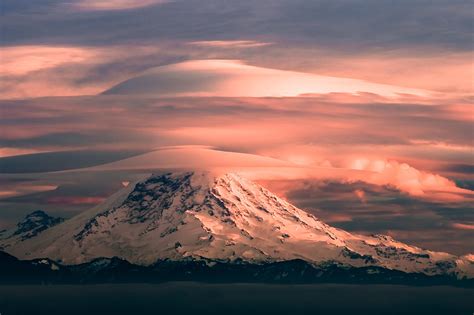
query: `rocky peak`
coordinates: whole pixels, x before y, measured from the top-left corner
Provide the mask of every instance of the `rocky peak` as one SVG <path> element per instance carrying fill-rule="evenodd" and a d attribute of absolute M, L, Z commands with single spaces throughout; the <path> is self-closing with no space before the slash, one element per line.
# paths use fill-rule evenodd
<path fill-rule="evenodd" d="M 47 229 L 64 221 L 64 219 L 59 217 L 53 217 L 41 210 L 37 210 L 25 216 L 25 218 L 17 224 L 17 227 L 12 236 L 20 236 L 22 240 L 28 239 L 37 235 L 41 232 Z"/>

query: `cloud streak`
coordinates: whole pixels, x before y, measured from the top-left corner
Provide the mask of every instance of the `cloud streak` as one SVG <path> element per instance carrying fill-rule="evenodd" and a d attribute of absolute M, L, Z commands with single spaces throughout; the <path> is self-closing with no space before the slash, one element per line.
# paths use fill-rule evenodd
<path fill-rule="evenodd" d="M 267 46 L 273 43 L 255 41 L 253 40 L 209 40 L 207 41 L 196 41 L 188 43 L 191 45 L 204 47 L 219 48 L 225 48 L 223 49 L 232 48 L 251 48 Z"/>
<path fill-rule="evenodd" d="M 90 10 L 94 11 L 113 10 L 127 10 L 137 8 L 147 7 L 153 5 L 162 3 L 169 2 L 168 0 L 142 0 L 138 1 L 134 0 L 80 0 L 77 2 L 72 4 L 71 6 L 76 9 L 89 11 Z"/>

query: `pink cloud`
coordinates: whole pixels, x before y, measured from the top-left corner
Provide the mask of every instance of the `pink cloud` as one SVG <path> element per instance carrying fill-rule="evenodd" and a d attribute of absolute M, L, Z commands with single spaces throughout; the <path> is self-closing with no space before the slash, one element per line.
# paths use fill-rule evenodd
<path fill-rule="evenodd" d="M 352 169 L 368 171 L 372 172 L 367 180 L 380 185 L 392 185 L 402 190 L 414 195 L 422 195 L 429 191 L 452 191 L 454 192 L 459 190 L 453 181 L 436 174 L 421 171 L 405 163 L 400 163 L 396 161 L 380 160 L 371 160 L 363 158 L 354 160 L 349 167 Z"/>
<path fill-rule="evenodd" d="M 96 56 L 96 52 L 80 47 L 65 47 L 43 46 L 14 46 L 1 48 L 2 60 L 2 67 L 0 67 L 0 75 L 24 75 L 32 72 L 56 67 L 62 64 L 69 63 L 80 63 Z"/>
<path fill-rule="evenodd" d="M 33 183 L 25 183 L 24 182 L 17 184 L 10 184 L 5 187 L 0 187 L 0 199 L 21 196 L 41 192 L 51 191 L 56 189 L 59 187 L 56 185 L 32 182 Z"/>
<path fill-rule="evenodd" d="M 123 10 L 150 6 L 156 4 L 162 3 L 169 2 L 169 0 L 142 0 L 138 1 L 134 0 L 81 0 L 73 4 L 73 7 L 82 10 L 90 10 L 94 11 L 107 10 Z"/>
<path fill-rule="evenodd" d="M 368 81 L 320 75 L 302 72 L 290 71 L 267 68 L 248 65 L 239 60 L 192 60 L 184 62 L 150 69 L 139 75 L 123 82 L 106 91 L 107 94 L 128 95 L 191 96 L 249 97 L 292 97 L 307 94 L 345 93 L 354 94 L 367 92 L 389 97 L 397 97 L 401 94 L 409 94 L 425 96 L 430 92 L 417 89 L 373 83 Z M 167 82 L 166 87 L 162 87 L 161 82 Z"/>
<path fill-rule="evenodd" d="M 82 205 L 86 204 L 89 205 L 93 205 L 98 204 L 106 199 L 105 197 L 93 197 L 71 196 L 63 196 L 61 197 L 52 197 L 47 199 L 47 203 L 49 204 L 56 205 Z"/>
<path fill-rule="evenodd" d="M 474 230 L 474 224 L 457 223 L 453 223 L 452 226 L 457 229 L 466 230 Z"/>
<path fill-rule="evenodd" d="M 340 214 L 334 214 L 330 215 L 325 215 L 324 220 L 329 223 L 335 223 L 348 222 L 352 221 L 352 217 L 350 215 Z"/>
<path fill-rule="evenodd" d="M 21 155 L 28 154 L 39 153 L 44 152 L 46 151 L 41 151 L 36 149 L 18 148 L 0 147 L 0 158 L 5 157 Z"/>
<path fill-rule="evenodd" d="M 262 42 L 250 40 L 210 40 L 208 41 L 194 41 L 189 43 L 190 45 L 197 46 L 205 47 L 220 48 L 250 48 L 267 46 L 273 44 L 268 42 Z"/>
<path fill-rule="evenodd" d="M 267 66 L 283 67 L 298 71 L 303 71 L 331 76 L 353 78 L 386 84 L 423 89 L 440 92 L 440 97 L 448 94 L 470 95 L 473 91 L 472 84 L 472 52 L 452 52 L 448 54 L 442 51 L 415 49 L 404 49 L 389 51 L 353 53 L 349 55 L 327 50 L 320 47 L 313 47 L 309 49 L 297 47 L 291 50 L 291 58 L 283 51 L 274 50 L 268 52 L 272 58 L 268 57 L 262 62 Z"/>
<path fill-rule="evenodd" d="M 90 82 L 86 80 L 96 68 L 119 60 L 123 62 L 129 55 L 129 51 L 122 46 L 97 47 L 87 46 L 70 46 L 24 45 L 19 46 L 8 46 L 0 48 L 0 53 L 2 57 L 2 64 L 0 71 L 2 78 L 0 82 L 0 99 L 17 99 L 50 96 L 94 95 L 113 85 L 127 78 L 128 74 L 118 70 L 113 78 L 104 76 L 99 79 Z M 154 54 L 161 48 L 147 45 L 134 47 L 135 56 Z M 77 81 L 83 81 L 80 85 Z"/>
<path fill-rule="evenodd" d="M 130 158 L 86 169 L 86 170 L 97 171 L 124 170 L 147 170 L 173 168 L 209 169 L 216 168 L 229 169 L 263 167 L 271 166 L 278 167 L 285 167 L 289 164 L 276 159 L 250 154 L 239 153 L 214 150 L 208 147 L 200 146 L 177 146 L 175 147 L 164 147 L 159 150 Z"/>
<path fill-rule="evenodd" d="M 164 148 L 153 152 L 112 163 L 90 168 L 89 170 L 148 170 L 168 168 L 215 168 L 242 173 L 247 177 L 257 180 L 286 179 L 332 179 L 351 182 L 360 181 L 375 185 L 392 186 L 410 195 L 439 200 L 463 200 L 466 195 L 474 195 L 471 191 L 459 188 L 454 182 L 440 175 L 419 170 L 405 163 L 390 160 L 383 160 L 355 159 L 347 168 L 335 167 L 328 163 L 323 166 L 315 166 L 298 164 L 288 161 L 250 154 L 220 151 L 208 147 L 190 146 Z M 365 194 L 362 190 L 353 192 L 361 201 L 365 203 Z"/>

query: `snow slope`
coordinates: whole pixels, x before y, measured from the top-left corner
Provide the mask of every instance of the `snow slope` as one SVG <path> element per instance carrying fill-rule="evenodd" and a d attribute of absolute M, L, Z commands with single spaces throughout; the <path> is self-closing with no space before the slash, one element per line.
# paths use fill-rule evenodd
<path fill-rule="evenodd" d="M 17 224 L 15 228 L 8 230 L 0 231 L 0 249 L 4 249 L 31 238 L 33 238 L 49 228 L 58 224 L 65 220 L 62 218 L 49 216 L 48 214 L 41 210 L 37 210 L 27 215 L 22 221 Z"/>
<path fill-rule="evenodd" d="M 262 187 L 235 174 L 222 174 L 204 171 L 194 171 L 153 175 L 145 180 L 125 188 L 100 205 L 44 232 L 37 237 L 23 241 L 14 247 L 8 248 L 8 252 L 22 259 L 45 257 L 67 264 L 75 264 L 89 261 L 98 257 L 118 257 L 139 265 L 151 265 L 159 259 L 179 260 L 193 258 L 197 259 L 204 258 L 231 262 L 241 260 L 257 263 L 302 259 L 316 265 L 334 263 L 345 266 L 377 266 L 407 272 L 416 272 L 431 275 L 454 274 L 460 277 L 466 276 L 472 278 L 474 273 L 474 265 L 469 256 L 462 258 L 445 253 L 434 252 L 407 245 L 382 235 L 369 236 L 357 235 L 332 227 L 281 199 Z"/>

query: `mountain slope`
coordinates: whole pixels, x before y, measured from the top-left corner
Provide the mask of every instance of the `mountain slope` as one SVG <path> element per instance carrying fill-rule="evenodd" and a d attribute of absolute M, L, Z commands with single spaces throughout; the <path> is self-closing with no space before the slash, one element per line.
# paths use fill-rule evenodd
<path fill-rule="evenodd" d="M 311 215 L 291 205 L 260 186 L 234 174 L 217 174 L 210 172 L 181 172 L 153 176 L 135 185 L 131 185 L 97 207 L 46 231 L 37 237 L 23 242 L 7 251 L 23 259 L 46 257 L 68 264 L 76 264 L 90 261 L 98 257 L 118 257 L 135 264 L 150 265 L 158 260 L 169 259 L 173 260 L 204 259 L 230 262 L 243 261 L 253 263 L 266 263 L 299 259 L 315 265 L 332 264 L 355 267 L 373 266 L 413 273 L 423 273 L 429 275 L 443 275 L 447 274 L 473 277 L 473 264 L 471 260 L 444 253 L 432 252 L 398 242 L 387 236 L 380 235 L 372 236 L 355 235 L 329 226 Z"/>
<path fill-rule="evenodd" d="M 59 217 L 53 217 L 41 210 L 36 210 L 26 216 L 23 220 L 18 223 L 16 227 L 10 230 L 5 230 L 0 233 L 0 249 L 7 248 L 16 244 L 35 237 L 39 235 L 42 232 L 64 221 L 64 219 Z"/>

